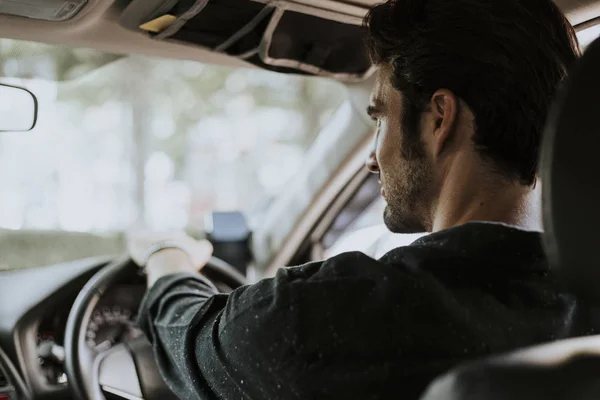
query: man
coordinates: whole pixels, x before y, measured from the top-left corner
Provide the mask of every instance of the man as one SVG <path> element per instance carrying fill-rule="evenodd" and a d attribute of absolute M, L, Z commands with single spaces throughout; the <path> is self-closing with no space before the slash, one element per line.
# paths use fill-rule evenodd
<path fill-rule="evenodd" d="M 386 200 L 385 221 L 391 232 L 434 232 L 408 247 L 397 248 L 377 261 L 359 253 L 348 253 L 325 261 L 280 270 L 276 277 L 239 289 L 229 295 L 221 294 L 194 271 L 211 255 L 209 246 L 187 238 L 151 246 L 154 241 L 143 237 L 132 242 L 132 255 L 141 265 L 147 261 L 150 290 L 140 310 L 140 324 L 151 340 L 163 375 L 180 398 L 233 399 L 416 399 L 436 375 L 466 360 L 551 340 L 596 332 L 595 327 L 573 317 L 586 308 L 560 291 L 548 268 L 540 242 L 540 209 L 536 189 L 538 153 L 542 129 L 550 104 L 570 66 L 580 54 L 573 28 L 551 0 L 394 0 L 373 8 L 367 18 L 370 53 L 380 70 L 368 112 L 377 123 L 376 145 L 367 166 L 381 177 L 382 194 Z"/>

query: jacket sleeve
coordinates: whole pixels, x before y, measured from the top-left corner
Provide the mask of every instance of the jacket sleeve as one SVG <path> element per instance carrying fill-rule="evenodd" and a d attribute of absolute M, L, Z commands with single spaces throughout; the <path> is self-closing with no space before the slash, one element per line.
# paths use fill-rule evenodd
<path fill-rule="evenodd" d="M 300 279 L 307 269 L 319 269 L 317 264 L 302 267 L 294 274 L 291 269 L 282 269 L 275 278 L 263 280 L 255 284 L 239 288 L 229 294 L 219 293 L 212 283 L 200 275 L 184 273 L 167 276 L 157 281 L 144 298 L 138 316 L 138 324 L 152 343 L 154 354 L 163 378 L 178 397 L 184 399 L 243 399 L 247 398 L 266 399 L 299 399 L 288 382 L 294 373 L 292 366 L 294 337 L 296 329 L 293 305 L 285 287 L 292 281 Z"/>
<path fill-rule="evenodd" d="M 368 398 L 374 387 L 362 387 L 360 382 L 377 382 L 392 373 L 387 362 L 390 347 L 395 347 L 405 329 L 379 311 L 386 304 L 402 304 L 407 297 L 428 301 L 430 297 L 423 294 L 412 281 L 406 281 L 405 290 L 398 290 L 393 278 L 381 278 L 383 272 L 391 268 L 361 253 L 347 253 L 326 261 L 280 269 L 275 277 L 239 288 L 228 294 L 219 294 L 212 284 L 199 275 L 181 274 L 164 277 L 153 286 L 143 302 L 139 315 L 140 326 L 151 340 L 160 371 L 172 390 L 182 399 L 287 399 L 328 398 L 332 393 L 347 394 L 347 398 Z M 398 308 L 398 313 L 418 314 L 418 309 Z M 365 374 L 377 377 L 366 380 Z"/>

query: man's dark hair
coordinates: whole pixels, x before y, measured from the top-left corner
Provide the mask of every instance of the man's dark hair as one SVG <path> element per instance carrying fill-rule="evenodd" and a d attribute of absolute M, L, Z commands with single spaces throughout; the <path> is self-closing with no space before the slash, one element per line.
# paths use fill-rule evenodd
<path fill-rule="evenodd" d="M 547 115 L 556 92 L 567 71 L 580 54 L 575 31 L 564 15 L 551 0 L 390 0 L 371 9 L 365 20 L 368 31 L 368 47 L 374 64 L 391 66 L 393 73 L 393 86 L 403 94 L 404 107 L 408 117 L 411 109 L 419 114 L 425 110 L 434 92 L 442 88 L 448 89 L 465 102 L 474 114 L 475 126 L 474 142 L 481 155 L 488 159 L 502 175 L 532 186 L 537 174 L 538 156 L 542 132 Z M 418 119 L 414 114 L 411 118 L 414 122 Z"/>

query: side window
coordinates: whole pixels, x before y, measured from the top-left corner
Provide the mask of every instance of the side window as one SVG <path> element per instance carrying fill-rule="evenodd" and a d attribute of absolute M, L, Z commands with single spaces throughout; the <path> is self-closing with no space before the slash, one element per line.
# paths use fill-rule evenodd
<path fill-rule="evenodd" d="M 392 234 L 384 224 L 383 215 L 386 204 L 379 192 L 379 187 L 376 175 L 370 175 L 340 211 L 321 240 L 324 259 L 344 252 L 359 251 L 377 259 L 394 248 L 408 245 L 425 234 Z"/>
<path fill-rule="evenodd" d="M 580 45 L 582 49 L 586 49 L 592 42 L 600 36 L 600 24 L 597 24 L 586 29 L 580 30 L 577 35 Z"/>

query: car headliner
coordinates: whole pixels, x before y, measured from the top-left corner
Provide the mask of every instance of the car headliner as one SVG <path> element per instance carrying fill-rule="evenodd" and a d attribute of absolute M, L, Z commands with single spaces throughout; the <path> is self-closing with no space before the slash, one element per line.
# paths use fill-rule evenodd
<path fill-rule="evenodd" d="M 151 39 L 143 34 L 126 30 L 118 24 L 120 9 L 116 0 L 89 0 L 84 9 L 71 20 L 60 22 L 48 22 L 4 15 L 0 15 L 0 37 L 67 45 L 73 47 L 88 47 L 119 54 L 143 54 L 168 58 L 192 60 L 219 65 L 242 66 L 247 64 L 240 60 L 201 48 L 172 43 L 160 42 Z M 600 0 L 556 0 L 557 4 L 564 10 L 573 24 L 577 26 L 600 16 Z M 381 0 L 355 0 L 348 2 L 329 0 L 293 0 L 296 2 L 329 9 L 335 12 L 358 15 L 364 14 L 369 6 Z"/>

